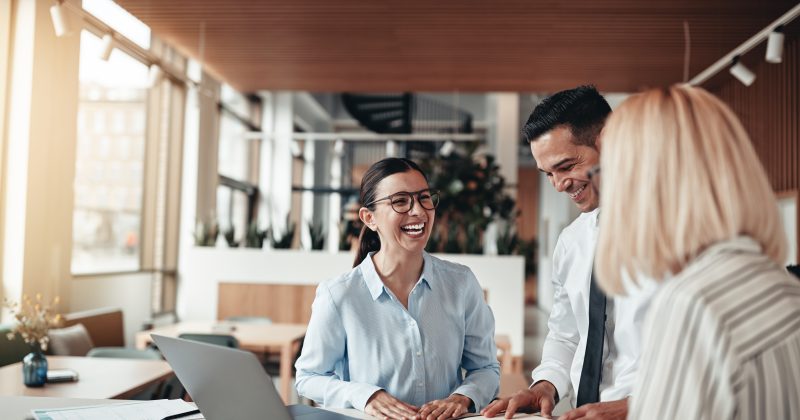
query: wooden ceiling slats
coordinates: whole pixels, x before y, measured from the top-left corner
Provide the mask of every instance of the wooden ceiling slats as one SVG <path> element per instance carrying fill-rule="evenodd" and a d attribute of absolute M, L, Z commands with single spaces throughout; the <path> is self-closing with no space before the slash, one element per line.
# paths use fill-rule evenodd
<path fill-rule="evenodd" d="M 240 90 L 287 89 L 326 91 L 448 90 L 479 91 L 550 91 L 590 81 L 606 91 L 629 91 L 681 81 L 683 64 L 683 20 L 690 22 L 692 42 L 691 73 L 695 75 L 795 5 L 795 0 L 760 2 L 745 0 L 648 0 L 517 1 L 411 0 L 396 1 L 326 0 L 193 0 L 116 0 L 119 4 L 150 26 L 155 34 L 192 57 L 199 58 L 200 32 L 204 28 L 204 63 L 212 72 Z"/>

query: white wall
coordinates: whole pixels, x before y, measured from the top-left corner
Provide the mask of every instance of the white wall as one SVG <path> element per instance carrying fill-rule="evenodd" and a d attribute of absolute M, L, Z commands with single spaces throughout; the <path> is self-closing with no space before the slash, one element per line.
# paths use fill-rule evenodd
<path fill-rule="evenodd" d="M 547 177 L 541 175 L 540 180 L 539 222 L 538 273 L 538 283 L 537 288 L 538 306 L 549 313 L 552 307 L 553 296 L 552 279 L 552 256 L 558 237 L 563 229 L 580 214 L 579 211 L 566 194 L 557 192 Z"/>
<path fill-rule="evenodd" d="M 313 285 L 351 269 L 353 254 L 288 250 L 268 250 L 189 247 L 182 250 L 180 268 L 177 313 L 181 320 L 216 320 L 218 284 L 222 282 L 244 282 L 278 284 Z M 470 266 L 487 294 L 488 302 L 495 315 L 497 334 L 508 334 L 512 342 L 512 354 L 521 355 L 523 351 L 524 261 L 521 256 L 497 256 L 459 255 L 445 254 L 438 257 Z"/>
<path fill-rule="evenodd" d="M 71 312 L 75 312 L 106 307 L 116 307 L 123 310 L 125 345 L 131 347 L 135 344 L 134 337 L 135 333 L 141 330 L 142 323 L 151 317 L 152 275 L 148 273 L 138 273 L 127 275 L 86 277 L 72 280 L 71 293 Z"/>

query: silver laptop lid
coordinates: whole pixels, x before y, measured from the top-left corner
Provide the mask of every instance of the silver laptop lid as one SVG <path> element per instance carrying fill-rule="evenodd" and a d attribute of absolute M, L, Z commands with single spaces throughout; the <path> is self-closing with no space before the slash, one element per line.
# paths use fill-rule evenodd
<path fill-rule="evenodd" d="M 281 399 L 271 379 L 255 356 L 251 352 L 198 342 L 156 335 L 151 335 L 154 341 L 180 380 L 207 420 L 245 420 L 259 419 L 292 420 L 288 410 Z"/>

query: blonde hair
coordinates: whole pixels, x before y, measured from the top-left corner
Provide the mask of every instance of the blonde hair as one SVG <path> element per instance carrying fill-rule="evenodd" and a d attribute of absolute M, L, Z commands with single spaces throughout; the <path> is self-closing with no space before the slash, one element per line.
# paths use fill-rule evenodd
<path fill-rule="evenodd" d="M 609 118 L 600 141 L 603 176 L 601 191 L 600 231 L 596 259 L 596 269 L 599 283 L 608 293 L 625 293 L 621 276 L 625 272 L 632 280 L 643 274 L 660 281 L 665 275 L 679 273 L 687 263 L 712 244 L 747 234 L 760 244 L 763 252 L 778 263 L 782 263 L 786 252 L 786 242 L 775 197 L 763 168 L 740 121 L 724 103 L 703 89 L 682 85 L 647 91 L 629 98 Z"/>

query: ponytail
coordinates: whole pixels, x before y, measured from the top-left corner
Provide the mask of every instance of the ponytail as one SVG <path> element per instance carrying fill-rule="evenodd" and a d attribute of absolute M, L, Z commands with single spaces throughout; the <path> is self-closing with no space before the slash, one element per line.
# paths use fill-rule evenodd
<path fill-rule="evenodd" d="M 360 265 L 370 252 L 380 250 L 381 245 L 378 233 L 370 229 L 366 225 L 362 227 L 358 242 L 359 243 L 354 262 L 353 267 Z"/>

